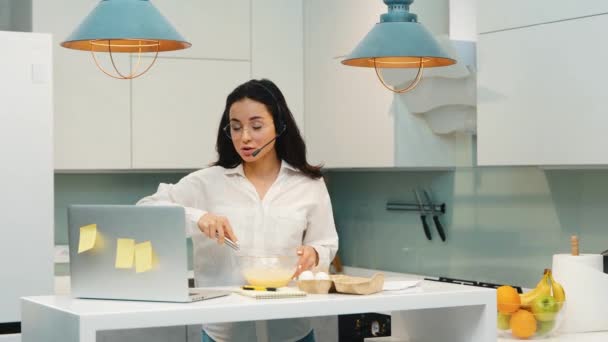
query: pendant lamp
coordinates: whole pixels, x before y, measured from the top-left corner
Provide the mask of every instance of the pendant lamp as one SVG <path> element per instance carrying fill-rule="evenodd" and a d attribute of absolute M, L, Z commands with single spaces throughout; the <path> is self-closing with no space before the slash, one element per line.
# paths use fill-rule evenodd
<path fill-rule="evenodd" d="M 147 72 L 154 64 L 159 52 L 186 49 L 192 45 L 185 40 L 154 6 L 149 0 L 102 0 L 69 37 L 59 45 L 67 48 L 85 51 L 90 51 L 98 68 L 107 75 L 119 79 L 132 79 L 140 76 Z M 131 72 L 127 74 L 119 71 L 114 60 L 115 53 L 130 53 L 137 54 L 137 60 L 133 65 Z M 111 72 L 104 69 L 100 64 L 95 53 L 108 53 L 114 70 Z M 151 63 L 140 71 L 141 56 L 145 53 L 153 54 L 154 58 Z"/>
<path fill-rule="evenodd" d="M 377 76 L 383 86 L 392 91 L 398 93 L 408 92 L 416 87 L 422 76 L 424 68 L 448 66 L 457 63 L 440 46 L 431 33 L 417 21 L 417 15 L 409 12 L 409 7 L 415 0 L 383 0 L 388 7 L 388 12 L 381 15 L 380 20 L 347 57 L 341 63 L 350 66 L 374 68 Z M 419 68 L 416 77 L 409 86 L 401 89 L 396 89 L 388 85 L 384 80 L 379 69 L 385 68 Z"/>

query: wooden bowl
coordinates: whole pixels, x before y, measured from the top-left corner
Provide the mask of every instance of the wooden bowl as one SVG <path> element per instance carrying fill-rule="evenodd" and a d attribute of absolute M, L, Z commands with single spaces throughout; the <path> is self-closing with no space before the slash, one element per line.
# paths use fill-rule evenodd
<path fill-rule="evenodd" d="M 332 280 L 300 280 L 296 282 L 299 289 L 310 294 L 327 294 L 332 286 L 333 284 Z"/>

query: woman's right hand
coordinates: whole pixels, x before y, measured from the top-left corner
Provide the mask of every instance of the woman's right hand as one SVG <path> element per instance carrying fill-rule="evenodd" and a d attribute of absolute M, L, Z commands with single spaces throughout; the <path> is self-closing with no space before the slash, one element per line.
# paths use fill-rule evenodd
<path fill-rule="evenodd" d="M 230 238 L 233 242 L 237 243 L 237 238 L 227 218 L 222 216 L 218 216 L 210 213 L 207 213 L 201 217 L 198 222 L 198 226 L 202 233 L 203 233 L 208 237 L 212 239 L 216 239 L 219 244 L 223 244 L 225 238 Z"/>

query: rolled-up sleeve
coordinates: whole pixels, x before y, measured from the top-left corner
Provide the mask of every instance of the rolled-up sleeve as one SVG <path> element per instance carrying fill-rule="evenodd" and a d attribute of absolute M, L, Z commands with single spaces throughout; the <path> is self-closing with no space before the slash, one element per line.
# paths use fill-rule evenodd
<path fill-rule="evenodd" d="M 338 237 L 335 226 L 333 215 L 331 202 L 329 194 L 323 180 L 319 180 L 318 195 L 318 200 L 309 213 L 308 218 L 308 224 L 304 239 L 304 245 L 308 245 L 312 247 L 317 251 L 319 258 L 318 267 L 323 268 L 328 267 L 338 251 Z"/>
<path fill-rule="evenodd" d="M 205 197 L 204 190 L 201 179 L 195 173 L 186 176 L 175 184 L 171 184 L 161 183 L 158 188 L 155 194 L 145 197 L 138 201 L 136 205 L 174 205 L 181 206 L 185 209 L 186 219 L 186 233 L 189 237 L 195 234 L 200 234 L 198 227 L 198 222 L 201 217 L 207 213 L 204 209 Z"/>

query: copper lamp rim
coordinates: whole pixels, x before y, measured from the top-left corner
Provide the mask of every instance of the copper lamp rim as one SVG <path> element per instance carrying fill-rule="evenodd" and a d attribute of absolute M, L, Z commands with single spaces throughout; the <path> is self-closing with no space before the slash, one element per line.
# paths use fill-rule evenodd
<path fill-rule="evenodd" d="M 71 49 L 85 51 L 92 51 L 92 46 L 97 46 L 101 48 L 107 48 L 109 44 L 96 44 L 93 42 L 108 41 L 138 41 L 147 42 L 152 44 L 137 45 L 113 44 L 109 45 L 112 48 L 116 48 L 118 52 L 137 52 L 144 51 L 153 52 L 174 51 L 188 48 L 192 46 L 190 42 L 163 39 L 145 38 L 125 38 L 118 37 L 114 38 L 100 38 L 88 39 L 65 41 L 60 43 L 60 46 Z"/>
<path fill-rule="evenodd" d="M 420 59 L 423 58 L 423 63 L 425 68 L 439 67 L 452 65 L 457 62 L 455 59 L 447 57 L 423 56 L 383 56 L 381 57 L 366 57 L 348 58 L 341 61 L 342 64 L 350 66 L 361 67 L 367 67 L 372 68 L 376 67 L 381 68 L 420 68 Z"/>

